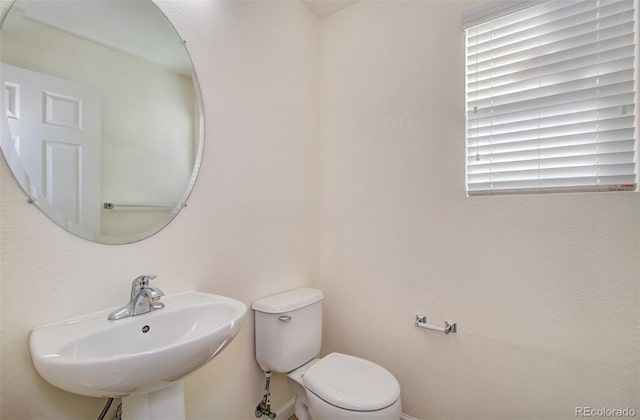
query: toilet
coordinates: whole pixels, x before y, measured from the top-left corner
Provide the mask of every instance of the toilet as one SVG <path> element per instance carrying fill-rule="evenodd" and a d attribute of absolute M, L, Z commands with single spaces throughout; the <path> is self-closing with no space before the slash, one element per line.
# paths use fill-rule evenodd
<path fill-rule="evenodd" d="M 288 382 L 295 392 L 295 415 L 300 420 L 336 420 L 340 419 L 395 420 L 400 419 L 401 411 L 400 385 L 391 373 L 379 365 L 366 359 L 339 353 L 332 353 L 322 358 L 317 358 L 321 348 L 322 326 L 322 303 L 324 296 L 320 290 L 303 287 L 253 301 L 252 308 L 255 313 L 255 332 L 256 360 L 263 371 L 287 373 Z"/>

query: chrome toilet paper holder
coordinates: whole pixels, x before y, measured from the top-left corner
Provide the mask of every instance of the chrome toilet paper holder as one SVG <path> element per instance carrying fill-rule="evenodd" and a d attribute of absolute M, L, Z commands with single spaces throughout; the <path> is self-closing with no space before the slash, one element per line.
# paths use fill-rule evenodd
<path fill-rule="evenodd" d="M 444 327 L 440 327 L 433 325 L 427 323 L 427 319 L 426 315 L 416 314 L 415 327 L 441 332 L 448 334 L 453 333 L 457 333 L 457 323 L 450 321 L 445 321 Z"/>

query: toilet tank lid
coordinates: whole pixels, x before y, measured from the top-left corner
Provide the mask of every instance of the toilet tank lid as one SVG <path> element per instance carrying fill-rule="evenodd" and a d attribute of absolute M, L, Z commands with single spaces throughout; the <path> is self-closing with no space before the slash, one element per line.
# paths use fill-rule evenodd
<path fill-rule="evenodd" d="M 302 308 L 322 300 L 324 296 L 322 291 L 311 288 L 303 287 L 253 301 L 251 308 L 258 312 L 271 313 L 283 313 Z"/>

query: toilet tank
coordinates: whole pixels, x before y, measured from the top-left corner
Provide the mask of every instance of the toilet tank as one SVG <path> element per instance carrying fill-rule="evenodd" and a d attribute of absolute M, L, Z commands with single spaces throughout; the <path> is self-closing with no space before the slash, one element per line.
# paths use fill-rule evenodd
<path fill-rule="evenodd" d="M 320 290 L 304 287 L 281 293 L 254 301 L 252 305 L 255 315 L 255 335 L 256 359 L 262 370 L 278 372 L 289 372 L 301 366 L 313 358 L 320 352 L 322 332 L 322 306 L 323 294 Z"/>

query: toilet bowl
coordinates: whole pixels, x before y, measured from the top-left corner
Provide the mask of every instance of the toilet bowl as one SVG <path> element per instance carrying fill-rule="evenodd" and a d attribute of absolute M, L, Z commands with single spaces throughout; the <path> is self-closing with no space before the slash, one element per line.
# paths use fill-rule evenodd
<path fill-rule="evenodd" d="M 356 419 L 379 420 L 399 419 L 401 415 L 400 385 L 390 372 L 378 365 L 365 359 L 339 353 L 332 353 L 321 359 L 315 359 L 288 374 L 288 382 L 296 394 L 295 412 L 299 420 L 316 419 Z"/>
<path fill-rule="evenodd" d="M 318 420 L 351 419 L 388 420 L 399 419 L 401 415 L 400 385 L 394 376 L 383 367 L 366 359 L 339 353 L 332 353 L 322 358 L 316 358 L 320 350 L 322 326 L 322 291 L 310 288 L 301 288 L 254 301 L 252 308 L 255 312 L 256 358 L 264 372 L 269 371 L 287 373 L 288 382 L 296 394 L 294 413 L 299 420 Z"/>

